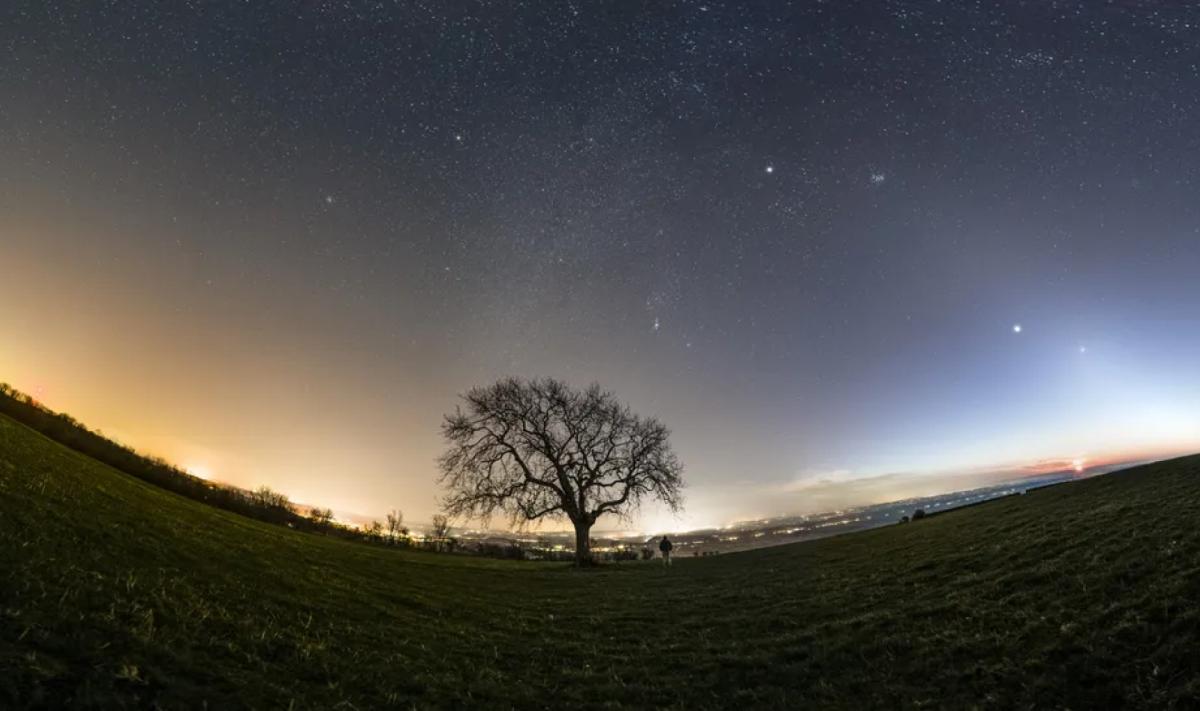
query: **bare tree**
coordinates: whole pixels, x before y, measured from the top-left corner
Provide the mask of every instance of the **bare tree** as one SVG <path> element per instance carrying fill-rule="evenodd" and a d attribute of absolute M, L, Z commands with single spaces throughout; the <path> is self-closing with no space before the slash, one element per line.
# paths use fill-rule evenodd
<path fill-rule="evenodd" d="M 580 392 L 554 379 L 531 380 L 508 378 L 487 387 L 473 389 L 463 396 L 465 407 L 446 417 L 441 430 L 450 447 L 440 460 L 441 482 L 448 491 L 444 504 L 449 514 L 487 519 L 498 512 L 507 515 L 516 527 L 546 518 L 566 518 L 574 525 L 577 565 L 591 563 L 589 532 L 598 519 L 606 513 L 625 518 L 647 498 L 659 499 L 674 511 L 681 508 L 682 466 L 668 443 L 669 430 L 655 419 L 636 415 L 596 384 Z"/>
<path fill-rule="evenodd" d="M 315 524 L 319 526 L 326 526 L 331 524 L 333 517 L 333 511 L 329 508 L 325 508 L 315 507 L 309 510 L 309 519 Z"/>
<path fill-rule="evenodd" d="M 403 528 L 403 515 L 401 511 L 397 509 L 386 514 L 386 526 L 387 536 L 390 542 L 395 544 Z"/>
<path fill-rule="evenodd" d="M 450 526 L 449 517 L 444 514 L 435 514 L 432 518 L 430 535 L 434 542 L 437 549 L 441 550 L 443 544 L 446 540 L 448 536 Z"/>
<path fill-rule="evenodd" d="M 264 508 L 270 508 L 286 510 L 291 510 L 292 506 L 287 496 L 264 485 L 252 492 L 250 496 L 254 504 Z"/>

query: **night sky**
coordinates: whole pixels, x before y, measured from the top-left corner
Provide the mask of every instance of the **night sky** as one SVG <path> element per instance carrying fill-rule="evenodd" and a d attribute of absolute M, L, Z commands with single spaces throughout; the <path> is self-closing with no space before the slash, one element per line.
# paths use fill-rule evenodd
<path fill-rule="evenodd" d="M 416 522 L 435 512 L 439 421 L 465 389 L 507 375 L 560 377 L 581 386 L 597 380 L 639 411 L 665 420 L 687 471 L 687 511 L 677 520 L 651 510 L 635 524 L 647 529 L 695 526 L 928 493 L 1035 471 L 1200 450 L 1200 10 L 1185 2 L 680 2 L 437 2 L 7 2 L 0 16 L 0 377 L 120 439 L 206 475 L 245 486 L 272 485 L 296 500 L 372 516 L 397 506 Z"/>

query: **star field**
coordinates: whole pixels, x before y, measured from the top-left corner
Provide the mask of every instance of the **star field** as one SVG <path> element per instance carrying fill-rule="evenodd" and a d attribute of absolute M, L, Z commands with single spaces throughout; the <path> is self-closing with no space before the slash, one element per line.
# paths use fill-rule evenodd
<path fill-rule="evenodd" d="M 56 297 L 69 304 L 102 298 L 108 319 L 137 322 L 140 339 L 191 344 L 184 358 L 164 344 L 154 366 L 120 381 L 124 398 L 147 389 L 144 407 L 197 409 L 171 418 L 184 446 L 228 456 L 227 477 L 362 511 L 383 499 L 419 512 L 432 511 L 437 420 L 461 390 L 502 375 L 549 375 L 602 384 L 671 425 L 687 469 L 694 522 L 808 507 L 802 495 L 781 501 L 778 491 L 835 469 L 870 477 L 1006 464 L 1047 457 L 1186 446 L 1197 441 L 1200 232 L 1200 11 L 1187 2 L 568 2 L 502 2 L 10 3 L 0 14 L 0 248 L 47 273 L 72 274 Z M 41 359 L 29 349 L 0 364 L 54 384 L 69 401 L 85 366 Z M 125 341 L 100 333 L 77 351 L 133 358 Z M 48 344 L 48 310 L 13 333 Z M 326 454 L 279 463 L 299 439 Z M 255 401 L 242 424 L 211 424 L 223 409 L 236 422 L 240 401 Z M 282 396 L 283 422 L 261 424 Z M 146 425 L 117 418 L 135 441 Z"/>

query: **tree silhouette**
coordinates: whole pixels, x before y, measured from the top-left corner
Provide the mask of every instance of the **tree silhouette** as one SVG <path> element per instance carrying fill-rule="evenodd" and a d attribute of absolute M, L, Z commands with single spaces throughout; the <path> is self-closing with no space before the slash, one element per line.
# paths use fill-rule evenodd
<path fill-rule="evenodd" d="M 403 529 L 403 513 L 399 510 L 393 510 L 386 515 L 386 526 L 387 536 L 390 542 L 395 544 L 400 537 Z"/>
<path fill-rule="evenodd" d="M 319 526 L 327 526 L 332 523 L 333 513 L 330 508 L 325 508 L 315 507 L 309 510 L 309 517 L 312 522 Z"/>
<path fill-rule="evenodd" d="M 436 514 L 432 516 L 431 525 L 431 537 L 435 543 L 435 547 L 440 551 L 448 536 L 450 526 L 449 517 L 444 514 Z"/>
<path fill-rule="evenodd" d="M 606 513 L 625 518 L 647 498 L 659 499 L 674 511 L 681 507 L 682 466 L 668 443 L 669 430 L 655 419 L 640 417 L 595 384 L 580 392 L 555 379 L 527 380 L 508 378 L 487 387 L 474 388 L 463 396 L 465 407 L 446 417 L 441 430 L 450 447 L 440 459 L 441 482 L 448 490 L 444 506 L 449 514 L 487 519 L 497 513 L 506 514 L 516 527 L 546 518 L 566 518 L 574 525 L 577 565 L 591 563 L 589 532 L 598 519 Z"/>
<path fill-rule="evenodd" d="M 291 510 L 292 506 L 288 498 L 285 494 L 274 490 L 264 485 L 259 487 L 250 494 L 255 504 L 261 507 L 271 509 Z"/>

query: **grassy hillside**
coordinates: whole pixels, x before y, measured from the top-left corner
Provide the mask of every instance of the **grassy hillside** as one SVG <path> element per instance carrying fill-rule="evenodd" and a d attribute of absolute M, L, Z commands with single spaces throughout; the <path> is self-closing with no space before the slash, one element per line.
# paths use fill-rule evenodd
<path fill-rule="evenodd" d="M 222 708 L 520 707 L 524 708 L 757 707 L 1075 707 L 1192 705 L 1200 690 L 1200 457 L 1187 458 L 1012 498 L 910 524 L 820 541 L 713 558 L 680 560 L 669 572 L 653 564 L 627 564 L 594 571 L 386 550 L 267 525 L 178 497 L 105 467 L 0 416 L 0 706 Z"/>

